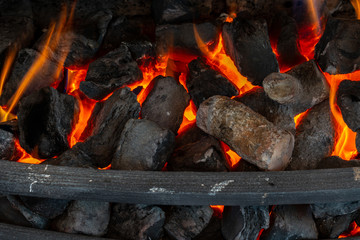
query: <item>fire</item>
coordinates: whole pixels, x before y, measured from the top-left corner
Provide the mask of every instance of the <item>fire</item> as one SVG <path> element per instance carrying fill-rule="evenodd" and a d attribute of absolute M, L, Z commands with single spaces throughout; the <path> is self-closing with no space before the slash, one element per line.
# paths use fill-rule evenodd
<path fill-rule="evenodd" d="M 355 221 L 353 222 L 352 222 L 348 230 L 340 235 L 338 238 L 345 238 L 355 236 L 360 236 L 360 227 L 357 225 Z"/>
<path fill-rule="evenodd" d="M 18 162 L 32 164 L 39 164 L 45 160 L 43 160 L 34 158 L 29 154 L 21 147 L 18 139 L 16 139 L 15 142 L 15 149 L 17 149 L 17 154 L 19 154 L 19 159 L 16 161 Z"/>
<path fill-rule="evenodd" d="M 360 1 L 358 0 L 350 0 L 351 3 L 354 8 L 356 13 L 357 19 L 360 19 Z"/>
<path fill-rule="evenodd" d="M 224 210 L 224 206 L 222 205 L 210 205 L 210 206 L 213 210 L 214 211 L 213 215 L 219 218 L 222 218 L 222 214 Z"/>
<path fill-rule="evenodd" d="M 335 125 L 336 137 L 337 135 L 336 144 L 332 156 L 338 156 L 345 160 L 349 160 L 356 156 L 357 152 L 355 143 L 356 133 L 349 129 L 344 121 L 340 110 L 336 102 L 336 93 L 339 85 L 342 80 L 346 79 L 354 81 L 360 81 L 360 71 L 357 71 L 349 74 L 345 74 L 331 75 L 325 72 L 324 74 L 330 87 L 330 94 L 329 98 L 331 110 L 334 119 Z"/>
<path fill-rule="evenodd" d="M 10 72 L 11 67 L 14 61 L 18 51 L 17 47 L 15 46 L 10 49 L 5 59 L 5 61 L 1 72 L 0 81 L 0 96 L 1 96 L 5 82 Z"/>
<path fill-rule="evenodd" d="M 302 119 L 306 116 L 309 110 L 309 109 L 299 114 L 294 117 L 295 127 L 297 127 Z"/>

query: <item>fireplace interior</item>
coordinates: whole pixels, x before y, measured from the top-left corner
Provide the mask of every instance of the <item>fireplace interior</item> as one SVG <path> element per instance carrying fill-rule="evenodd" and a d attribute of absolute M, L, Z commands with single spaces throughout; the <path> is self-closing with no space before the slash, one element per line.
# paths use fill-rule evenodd
<path fill-rule="evenodd" d="M 0 154 L 2 167 L 0 181 L 0 239 L 100 239 L 153 240 L 328 239 L 341 238 L 358 239 L 360 235 L 360 189 L 357 185 L 360 178 L 360 139 L 357 135 L 360 129 L 360 0 L 132 0 L 57 0 L 2 0 L 0 5 Z"/>

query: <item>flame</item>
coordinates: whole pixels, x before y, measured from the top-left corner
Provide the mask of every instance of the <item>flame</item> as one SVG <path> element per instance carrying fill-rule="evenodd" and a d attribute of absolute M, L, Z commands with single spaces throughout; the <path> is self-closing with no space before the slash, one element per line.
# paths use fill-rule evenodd
<path fill-rule="evenodd" d="M 224 205 L 210 205 L 210 206 L 213 210 L 215 212 L 212 214 L 218 218 L 222 218 L 222 214 L 224 210 Z"/>
<path fill-rule="evenodd" d="M 59 18 L 58 24 L 51 24 L 45 42 L 44 46 L 39 55 L 25 75 L 21 81 L 20 85 L 15 93 L 12 97 L 7 104 L 8 108 L 6 114 L 2 117 L 1 121 L 5 121 L 8 117 L 10 113 L 16 106 L 18 102 L 29 85 L 33 80 L 35 75 L 42 71 L 51 53 L 50 49 L 54 49 L 58 45 L 60 37 L 66 25 L 70 24 L 74 12 L 75 6 L 75 2 L 72 6 L 71 12 L 69 18 L 67 16 L 67 11 L 66 6 L 60 15 L 60 20 Z M 62 70 L 62 67 L 67 55 L 68 54 L 64 54 L 59 61 L 58 67 L 54 73 L 54 76 L 58 76 Z M 69 48 L 64 51 L 69 52 Z"/>
<path fill-rule="evenodd" d="M 345 160 L 349 160 L 356 156 L 357 152 L 355 143 L 356 133 L 349 129 L 344 121 L 342 117 L 341 111 L 336 102 L 336 93 L 339 85 L 344 79 L 348 79 L 354 81 L 360 81 L 360 70 L 349 74 L 345 74 L 331 75 L 327 73 L 323 73 L 325 76 L 330 87 L 330 94 L 329 98 L 331 110 L 334 120 L 336 136 L 336 142 L 334 150 L 331 156 L 338 156 Z"/>
<path fill-rule="evenodd" d="M 229 23 L 233 22 L 234 18 L 236 18 L 237 14 L 236 16 L 236 13 L 233 12 L 229 14 L 225 20 L 225 22 L 229 22 Z"/>
<path fill-rule="evenodd" d="M 358 0 L 350 0 L 351 3 L 354 8 L 356 13 L 357 19 L 360 19 L 360 1 Z"/>
<path fill-rule="evenodd" d="M 299 114 L 294 117 L 295 126 L 297 129 L 297 127 L 302 119 L 306 116 L 309 110 L 309 109 Z"/>
<path fill-rule="evenodd" d="M 18 139 L 16 139 L 15 142 L 15 149 L 17 149 L 17 153 L 20 154 L 19 159 L 16 161 L 18 162 L 32 164 L 39 164 L 45 160 L 46 159 L 37 159 L 33 157 L 29 154 L 21 147 Z"/>
<path fill-rule="evenodd" d="M 197 110 L 195 105 L 192 100 L 191 100 L 188 105 L 184 112 L 183 119 L 183 120 L 179 128 L 178 133 L 179 134 L 180 134 L 186 131 L 190 125 L 191 127 L 191 125 L 196 122 L 196 114 Z"/>
<path fill-rule="evenodd" d="M 241 158 L 237 153 L 230 149 L 230 147 L 226 144 L 224 142 L 220 141 L 221 145 L 222 148 L 225 153 L 225 156 L 228 163 L 231 169 L 234 169 L 241 159 Z"/>
<path fill-rule="evenodd" d="M 18 51 L 18 49 L 16 45 L 15 47 L 11 48 L 8 53 L 5 59 L 5 61 L 1 72 L 0 81 L 0 96 L 2 93 L 3 87 L 6 79 L 7 79 L 8 76 L 12 65 L 14 61 Z"/>
<path fill-rule="evenodd" d="M 353 236 L 360 236 L 360 228 L 356 223 L 355 221 L 351 223 L 348 230 L 341 234 L 338 238 L 345 238 Z"/>

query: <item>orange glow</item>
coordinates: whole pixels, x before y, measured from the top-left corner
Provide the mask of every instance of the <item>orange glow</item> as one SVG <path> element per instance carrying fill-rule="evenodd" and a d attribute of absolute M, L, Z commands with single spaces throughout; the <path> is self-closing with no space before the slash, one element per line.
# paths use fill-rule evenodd
<path fill-rule="evenodd" d="M 360 0 L 350 0 L 352 5 L 354 8 L 356 13 L 357 19 L 360 19 Z"/>
<path fill-rule="evenodd" d="M 196 114 L 197 110 L 195 105 L 192 100 L 191 100 L 189 104 L 185 110 L 184 112 L 183 119 L 183 120 L 179 128 L 178 133 L 179 134 L 180 134 L 186 131 L 190 125 L 191 127 L 191 125 L 196 122 Z"/>
<path fill-rule="evenodd" d="M 297 127 L 302 119 L 304 118 L 302 117 L 305 117 L 309 110 L 309 109 L 299 114 L 294 117 L 295 127 Z"/>
<path fill-rule="evenodd" d="M 7 78 L 10 72 L 11 67 L 14 61 L 18 51 L 17 47 L 14 47 L 10 49 L 7 56 L 6 57 L 1 73 L 0 80 L 0 96 L 1 96 L 3 88 L 5 81 Z"/>
<path fill-rule="evenodd" d="M 264 230 L 265 229 L 261 229 L 259 232 L 259 233 L 256 240 L 260 240 L 260 238 Z"/>
<path fill-rule="evenodd" d="M 229 23 L 233 22 L 234 18 L 236 18 L 237 15 L 234 13 L 230 13 L 227 17 L 225 21 L 225 22 L 229 22 Z"/>
<path fill-rule="evenodd" d="M 349 160 L 356 156 L 357 152 L 355 143 L 356 133 L 349 129 L 344 121 L 342 117 L 341 111 L 336 102 L 336 93 L 340 82 L 346 79 L 354 81 L 360 81 L 360 70 L 349 74 L 345 74 L 331 75 L 325 72 L 324 74 L 330 86 L 330 94 L 329 98 L 332 115 L 333 115 L 336 135 L 336 141 L 335 148 L 331 156 L 338 156 L 345 160 Z"/>
<path fill-rule="evenodd" d="M 222 148 L 225 153 L 225 156 L 228 163 L 231 169 L 234 169 L 241 159 L 241 158 L 237 153 L 232 150 L 231 150 L 229 146 L 223 142 L 220 142 Z"/>
<path fill-rule="evenodd" d="M 37 159 L 33 157 L 29 154 L 21 147 L 18 139 L 16 139 L 15 142 L 15 148 L 20 155 L 20 158 L 16 161 L 18 162 L 32 164 L 39 164 L 45 160 L 46 159 Z"/>
<path fill-rule="evenodd" d="M 212 214 L 218 218 L 222 218 L 222 214 L 224 210 L 224 206 L 222 205 L 211 205 L 209 206 L 213 209 L 214 213 Z"/>
<path fill-rule="evenodd" d="M 89 99 L 79 90 L 80 82 L 85 80 L 86 75 L 88 69 L 82 69 L 73 71 L 68 69 L 68 84 L 66 92 L 70 95 L 74 96 L 76 98 L 79 107 L 78 120 L 68 137 L 68 141 L 71 148 L 78 142 L 81 142 L 85 139 L 81 139 L 81 136 L 87 125 L 89 119 L 95 106 L 96 102 L 95 100 Z"/>
<path fill-rule="evenodd" d="M 355 221 L 351 223 L 349 229 L 345 232 L 341 234 L 338 238 L 344 238 L 356 236 L 360 236 L 360 228 L 356 223 Z"/>
<path fill-rule="evenodd" d="M 15 107 L 25 91 L 36 75 L 37 74 L 42 71 L 48 60 L 51 53 L 51 49 L 54 49 L 58 45 L 60 37 L 66 25 L 70 24 L 75 7 L 74 3 L 69 18 L 67 16 L 67 10 L 68 9 L 64 8 L 61 14 L 59 19 L 58 24 L 51 24 L 45 42 L 44 47 L 39 55 L 25 75 L 21 81 L 20 85 L 15 93 L 6 105 L 8 106 L 7 113 L 3 116 L 1 121 L 5 121 L 8 117 L 9 114 Z M 65 61 L 67 54 L 63 54 L 59 62 L 58 66 L 54 73 L 54 76 L 58 76 L 62 70 L 64 61 Z M 69 48 L 64 50 L 68 54 Z"/>

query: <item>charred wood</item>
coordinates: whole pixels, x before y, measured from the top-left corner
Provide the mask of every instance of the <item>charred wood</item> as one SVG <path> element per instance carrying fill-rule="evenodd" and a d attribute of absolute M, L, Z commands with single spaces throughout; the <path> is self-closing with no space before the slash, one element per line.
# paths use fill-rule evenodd
<path fill-rule="evenodd" d="M 288 167 L 289 170 L 297 170 L 314 169 L 322 159 L 330 156 L 334 147 L 335 137 L 335 132 L 329 102 L 326 100 L 321 103 L 313 107 L 300 122 L 296 130 L 294 151 L 293 152 L 292 159 Z"/>
<path fill-rule="evenodd" d="M 175 135 L 169 130 L 160 128 L 157 124 L 149 120 L 141 119 L 130 119 L 125 125 L 123 130 L 113 159 L 111 165 L 111 169 L 126 170 L 161 170 L 173 152 L 175 141 Z"/>
<path fill-rule="evenodd" d="M 18 89 L 23 78 L 37 58 L 40 57 L 40 53 L 32 49 L 23 49 L 20 50 L 14 63 L 12 72 L 7 82 L 5 83 L 3 92 L 0 98 L 1 104 L 3 106 L 9 104 L 8 102 Z M 47 59 L 42 67 L 42 71 L 39 71 L 34 77 L 32 81 L 28 84 L 26 89 L 23 94 L 23 98 L 24 97 L 35 91 L 39 90 L 44 87 L 48 87 L 55 82 L 63 80 L 63 75 L 62 71 L 58 71 L 60 67 L 58 62 L 55 62 L 49 59 Z"/>
<path fill-rule="evenodd" d="M 148 95 L 142 106 L 141 114 L 142 118 L 146 119 L 151 120 L 156 123 L 162 128 L 168 129 L 176 133 L 180 127 L 183 117 L 183 113 L 189 102 L 190 98 L 183 86 L 178 83 L 171 77 L 165 77 L 159 76 L 154 78 L 149 86 L 151 90 Z"/>
<path fill-rule="evenodd" d="M 166 222 L 164 228 L 167 234 L 173 239 L 178 240 L 187 239 L 191 239 L 197 236 L 207 226 L 211 219 L 213 211 L 209 206 L 176 206 L 171 208 L 171 209 L 167 214 Z"/>
<path fill-rule="evenodd" d="M 282 239 L 286 240 L 297 239 L 318 239 L 318 232 L 309 205 L 284 205 L 280 206 L 276 206 L 272 212 L 272 220 L 269 229 L 264 232 L 261 236 L 261 239 L 268 240 L 273 240 Z"/>
<path fill-rule="evenodd" d="M 88 201 L 73 201 L 67 209 L 64 214 L 55 219 L 52 223 L 52 228 L 56 230 L 61 232 L 72 233 L 79 233 L 89 235 L 97 236 L 101 236 L 105 234 L 109 223 L 110 217 L 110 204 L 106 202 Z"/>
<path fill-rule="evenodd" d="M 258 236 L 261 229 L 268 229 L 270 221 L 269 210 L 267 206 L 250 206 L 246 207 L 236 206 L 232 206 L 230 207 L 225 207 L 223 214 L 222 225 L 222 232 L 224 239 L 229 240 L 239 240 L 243 239 L 256 240 Z"/>
<path fill-rule="evenodd" d="M 165 220 L 165 215 L 164 211 L 160 208 L 155 206 L 151 206 L 136 204 L 138 205 L 122 204 L 115 204 L 112 209 L 111 220 L 110 218 L 109 228 L 107 236 L 118 239 L 137 240 L 146 240 L 150 239 L 157 240 L 163 235 L 163 227 Z"/>
<path fill-rule="evenodd" d="M 218 72 L 212 69 L 200 58 L 192 61 L 188 64 L 189 72 L 188 77 L 186 81 L 186 85 L 192 100 L 193 100 L 196 107 L 198 108 L 201 103 L 205 100 L 212 96 L 217 95 L 226 96 L 230 97 L 235 96 L 239 94 L 239 92 L 235 86 L 231 82 Z"/>
<path fill-rule="evenodd" d="M 131 54 L 127 46 L 121 45 L 119 48 L 111 52 L 91 63 L 88 70 L 86 77 L 84 81 L 80 83 L 80 90 L 91 99 L 100 100 L 107 96 L 115 90 L 127 84 L 133 83 L 142 79 L 142 74 L 136 62 L 132 59 Z"/>
<path fill-rule="evenodd" d="M 339 85 L 337 93 L 337 103 L 340 108 L 343 119 L 346 124 L 352 131 L 356 132 L 360 130 L 360 116 L 357 115 L 360 111 L 360 82 L 347 80 L 343 80 Z"/>
<path fill-rule="evenodd" d="M 332 74 L 341 74 L 350 73 L 356 70 L 360 69 L 360 45 L 359 41 L 360 37 L 359 31 L 360 31 L 360 20 L 350 20 L 333 18 L 329 18 L 326 25 L 324 33 L 315 48 L 315 58 L 319 65 L 323 71 Z"/>
<path fill-rule="evenodd" d="M 20 144 L 27 152 L 43 158 L 49 158 L 60 154 L 69 148 L 68 136 L 77 121 L 78 109 L 77 103 L 74 97 L 65 94 L 61 94 L 51 87 L 47 87 L 35 92 L 22 99 L 19 105 L 18 118 L 20 137 Z"/>
<path fill-rule="evenodd" d="M 261 85 L 264 78 L 270 73 L 279 71 L 279 66 L 270 44 L 266 22 L 263 20 L 256 20 L 249 18 L 249 15 L 245 13 L 241 13 L 230 23 L 224 23 L 223 30 L 224 46 L 227 53 L 234 62 L 240 73 L 248 78 L 249 81 L 256 85 Z"/>

